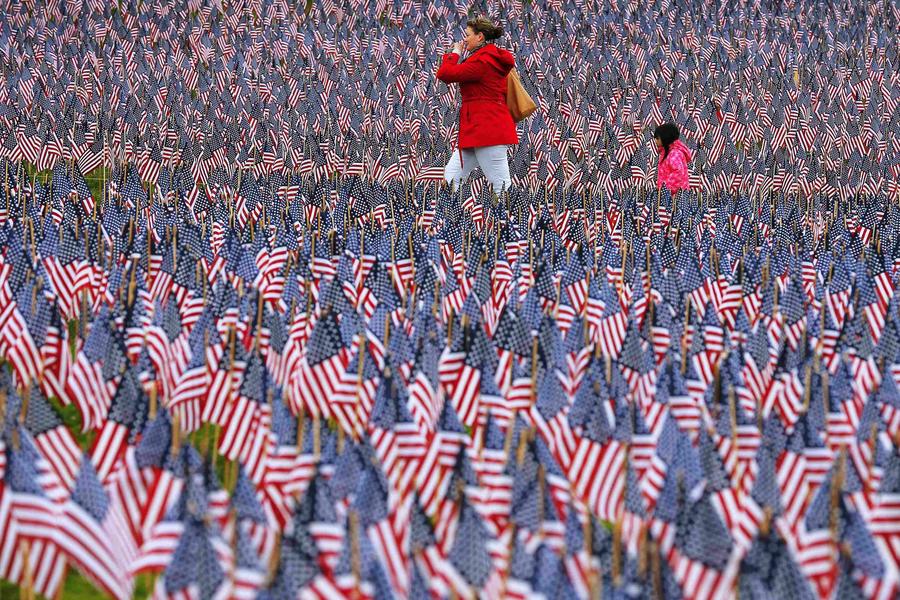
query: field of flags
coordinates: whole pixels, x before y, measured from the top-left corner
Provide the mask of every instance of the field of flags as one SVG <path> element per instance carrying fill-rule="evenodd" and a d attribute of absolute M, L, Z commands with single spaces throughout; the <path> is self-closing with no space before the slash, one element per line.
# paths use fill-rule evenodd
<path fill-rule="evenodd" d="M 207 598 L 895 598 L 900 592 L 900 256 L 900 6 L 895 2 L 501 0 L 497 2 L 362 0 L 177 0 L 5 2 L 0 19 L 0 577 L 23 597 L 65 597 L 75 571 L 104 597 Z M 458 123 L 459 93 L 434 79 L 441 55 L 477 12 L 501 21 L 525 86 L 541 109 L 519 125 L 520 145 L 510 150 L 513 189 L 497 198 L 480 174 L 456 191 L 442 183 Z M 657 191 L 652 128 L 667 119 L 677 123 L 694 157 L 689 192 Z"/>

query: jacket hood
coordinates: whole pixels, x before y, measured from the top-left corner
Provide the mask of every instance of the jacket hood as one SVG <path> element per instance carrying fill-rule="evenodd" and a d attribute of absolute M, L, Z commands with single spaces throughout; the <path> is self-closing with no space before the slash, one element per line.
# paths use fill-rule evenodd
<path fill-rule="evenodd" d="M 680 139 L 674 142 L 670 147 L 670 152 L 679 152 L 683 154 L 686 163 L 690 162 L 692 157 L 692 153 L 688 147 L 682 143 Z"/>
<path fill-rule="evenodd" d="M 498 47 L 492 43 L 488 43 L 476 52 L 486 61 L 494 64 L 506 75 L 515 65 L 515 58 L 512 53 L 504 49 Z"/>

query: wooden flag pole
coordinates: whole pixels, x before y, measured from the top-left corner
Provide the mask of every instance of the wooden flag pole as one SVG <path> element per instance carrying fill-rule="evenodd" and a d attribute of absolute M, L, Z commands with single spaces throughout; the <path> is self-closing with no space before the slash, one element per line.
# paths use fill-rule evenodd
<path fill-rule="evenodd" d="M 351 510 L 348 517 L 348 523 L 350 542 L 351 573 L 353 577 L 354 594 L 355 598 L 360 596 L 361 576 L 361 563 L 359 539 L 359 518 L 358 514 L 355 510 Z"/>
<path fill-rule="evenodd" d="M 157 397 L 158 389 L 155 380 L 149 390 L 149 407 L 148 416 L 151 421 L 155 419 L 157 414 Z"/>
<path fill-rule="evenodd" d="M 317 462 L 321 454 L 321 420 L 318 413 L 314 413 L 313 416 L 312 426 L 313 430 L 313 452 L 314 458 Z"/>
<path fill-rule="evenodd" d="M 838 530 L 840 514 L 840 502 L 846 471 L 846 448 L 842 448 L 838 456 L 835 474 L 831 484 L 830 493 L 829 529 L 835 542 L 839 542 Z"/>
<path fill-rule="evenodd" d="M 280 530 L 276 530 L 274 543 L 267 567 L 267 582 L 271 584 L 277 575 L 278 569 L 280 562 L 282 543 L 282 533 Z"/>
<path fill-rule="evenodd" d="M 19 547 L 23 558 L 23 572 L 24 578 L 22 587 L 20 590 L 20 600 L 34 600 L 35 597 L 33 585 L 34 585 L 33 570 L 30 558 L 30 543 L 25 539 L 21 539 Z"/>
<path fill-rule="evenodd" d="M 254 345 L 258 353 L 259 350 L 263 316 L 264 298 L 262 293 L 257 289 L 257 323 Z"/>
<path fill-rule="evenodd" d="M 525 455 L 532 431 L 532 430 L 524 428 L 520 432 L 516 455 L 516 460 L 517 466 L 521 468 L 524 463 Z"/>
<path fill-rule="evenodd" d="M 691 299 L 689 295 L 686 299 L 684 330 L 682 334 L 681 345 L 681 371 L 683 375 L 686 372 L 687 364 L 687 329 L 690 323 L 691 311 Z"/>

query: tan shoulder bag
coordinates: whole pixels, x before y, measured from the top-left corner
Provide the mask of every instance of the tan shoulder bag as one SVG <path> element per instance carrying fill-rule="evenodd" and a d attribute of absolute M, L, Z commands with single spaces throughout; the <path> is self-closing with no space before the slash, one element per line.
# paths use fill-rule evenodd
<path fill-rule="evenodd" d="M 519 122 L 534 113 L 537 109 L 537 105 L 523 87 L 518 73 L 515 67 L 508 74 L 507 106 L 514 121 Z"/>

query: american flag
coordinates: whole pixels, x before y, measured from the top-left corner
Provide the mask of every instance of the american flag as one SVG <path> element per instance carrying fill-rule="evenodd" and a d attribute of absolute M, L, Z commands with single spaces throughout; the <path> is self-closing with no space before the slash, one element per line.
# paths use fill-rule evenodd
<path fill-rule="evenodd" d="M 900 260 L 900 87 L 896 5 L 859 11 L 845 2 L 795 6 L 543 1 L 482 4 L 329 0 L 298 10 L 286 2 L 146 2 L 113 8 L 91 1 L 9 4 L 0 23 L 0 269 L 0 399 L 0 575 L 27 594 L 65 595 L 67 570 L 76 569 L 101 594 L 116 597 L 445 597 L 748 596 L 893 598 L 900 592 L 900 454 L 900 327 L 896 289 Z M 443 183 L 443 166 L 456 148 L 460 96 L 432 76 L 467 15 L 486 11 L 503 25 L 524 86 L 541 109 L 517 127 L 522 142 L 509 150 L 512 189 L 494 196 L 479 171 L 457 191 Z M 656 190 L 653 128 L 672 119 L 693 153 L 688 191 Z"/>

